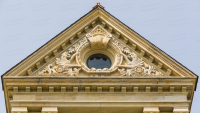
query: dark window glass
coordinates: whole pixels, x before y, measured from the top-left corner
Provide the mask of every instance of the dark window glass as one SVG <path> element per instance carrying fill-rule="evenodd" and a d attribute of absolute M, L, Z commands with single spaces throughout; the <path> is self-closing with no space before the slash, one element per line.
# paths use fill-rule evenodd
<path fill-rule="evenodd" d="M 110 68 L 111 64 L 111 60 L 109 59 L 110 58 L 105 55 L 101 54 L 93 54 L 95 55 L 91 55 L 88 59 L 87 62 L 87 66 L 90 68 L 102 69 L 105 68 Z"/>

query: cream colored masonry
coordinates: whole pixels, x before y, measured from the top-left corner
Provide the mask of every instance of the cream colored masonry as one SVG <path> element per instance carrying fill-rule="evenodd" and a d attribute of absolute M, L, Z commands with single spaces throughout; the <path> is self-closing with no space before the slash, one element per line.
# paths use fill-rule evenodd
<path fill-rule="evenodd" d="M 150 44 L 150 43 L 143 39 L 137 34 L 126 27 L 124 28 L 123 29 L 124 25 L 115 20 L 114 18 L 107 14 L 102 10 L 102 9 L 98 8 L 92 12 L 86 17 L 81 20 L 71 27 L 71 29 L 67 30 L 61 34 L 55 39 L 50 42 L 46 45 L 42 49 L 38 51 L 25 61 L 16 68 L 20 68 L 19 69 L 10 71 L 7 75 L 12 76 L 26 76 L 31 75 L 41 67 L 45 65 L 51 61 L 56 57 L 61 54 L 68 48 L 76 42 L 76 41 L 85 36 L 85 34 L 91 31 L 95 26 L 100 25 L 103 27 L 117 39 L 118 39 L 125 43 L 131 50 L 135 50 L 135 54 L 136 54 L 142 58 L 146 62 L 155 66 L 160 71 L 166 74 L 166 76 L 172 76 L 191 77 L 195 77 L 192 73 L 185 69 L 170 58 L 164 54 L 159 50 Z"/>
<path fill-rule="evenodd" d="M 179 79 L 175 80 L 171 79 L 163 79 L 161 80 L 157 79 L 153 79 L 152 81 L 141 79 L 136 79 L 138 80 L 128 78 L 120 79 L 115 77 L 111 79 L 107 77 L 98 78 L 90 77 L 77 77 L 61 78 L 57 77 L 53 79 L 49 78 L 39 80 L 34 78 L 30 79 L 16 79 L 17 83 L 12 83 L 12 79 L 7 81 L 6 83 L 8 87 L 13 87 L 8 91 L 10 95 L 10 105 L 12 109 L 12 113 L 27 113 L 28 109 L 35 109 L 39 113 L 69 113 L 67 112 L 63 112 L 61 108 L 89 108 L 93 107 L 98 108 L 134 108 L 142 108 L 144 113 L 165 113 L 164 111 L 159 112 L 159 108 L 167 108 L 165 109 L 173 108 L 173 113 L 185 113 L 189 113 L 189 107 L 192 99 L 187 97 L 191 94 L 192 83 L 190 82 L 194 80 L 185 80 Z M 46 109 L 50 109 L 53 106 L 52 111 L 45 112 Z M 26 111 L 19 111 L 20 108 L 26 109 Z M 38 111 L 42 106 L 42 111 Z M 135 112 L 137 113 L 141 113 L 143 112 Z M 172 112 L 166 112 L 167 113 L 172 113 Z M 109 113 L 108 111 L 104 113 Z"/>
<path fill-rule="evenodd" d="M 120 113 L 189 113 L 192 103 L 197 77 L 187 69 L 168 56 L 163 52 L 147 41 L 99 7 L 98 7 L 88 14 L 41 48 L 18 65 L 5 74 L 2 78 L 6 104 L 7 113 L 93 113 L 111 113 L 113 112 Z M 112 64 L 111 68 L 99 69 L 92 68 L 90 69 L 87 67 L 86 62 L 89 56 L 97 53 L 101 53 L 107 55 L 111 60 Z"/>

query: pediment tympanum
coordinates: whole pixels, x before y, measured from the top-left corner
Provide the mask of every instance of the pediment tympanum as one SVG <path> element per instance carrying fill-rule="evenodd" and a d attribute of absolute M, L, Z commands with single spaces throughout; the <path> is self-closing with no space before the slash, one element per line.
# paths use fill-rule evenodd
<path fill-rule="evenodd" d="M 59 113 L 63 112 L 76 112 L 69 109 L 79 109 L 80 113 L 84 112 L 81 108 L 87 109 L 96 108 L 100 111 L 106 108 L 111 110 L 104 113 L 111 112 L 115 108 L 129 108 L 133 111 L 138 113 L 155 112 L 172 112 L 183 111 L 188 113 L 191 106 L 195 88 L 196 88 L 197 78 L 194 74 L 167 55 L 162 51 L 150 43 L 137 33 L 126 26 L 103 9 L 98 2 L 96 8 L 66 29 L 13 68 L 7 72 L 2 77 L 3 85 L 8 113 L 21 112 L 20 110 L 23 110 L 27 112 L 48 112 L 49 108 L 53 112 Z M 120 112 L 124 112 L 124 110 L 120 110 Z M 179 108 L 180 106 L 185 108 Z"/>
<path fill-rule="evenodd" d="M 159 71 L 155 67 L 150 65 L 141 58 L 132 50 L 124 43 L 119 40 L 99 25 L 97 25 L 91 32 L 87 33 L 85 37 L 76 42 L 59 56 L 50 62 L 45 66 L 34 73 L 33 72 L 33 76 L 98 76 L 117 76 L 122 77 L 129 76 L 127 77 L 133 76 L 131 77 L 144 76 L 164 76 L 164 74 Z M 108 56 L 111 60 L 111 67 L 109 68 L 97 69 L 93 67 L 92 68 L 88 68 L 87 63 L 87 59 L 94 54 L 104 54 Z"/>
<path fill-rule="evenodd" d="M 156 47 L 150 43 L 138 34 L 120 22 L 120 21 L 113 17 L 104 10 L 98 7 L 95 9 L 85 17 L 80 20 L 79 23 L 76 23 L 68 29 L 65 30 L 58 35 L 46 44 L 32 55 L 31 55 L 21 63 L 14 68 L 5 75 L 8 76 L 41 76 L 39 77 L 48 76 L 99 76 L 122 77 L 185 77 L 195 77 L 192 72 L 186 69 L 181 65 L 174 60 Z M 111 63 L 109 68 L 107 67 L 101 69 L 97 68 L 88 67 L 87 62 L 88 58 L 95 54 L 101 54 L 105 55 L 109 58 Z"/>

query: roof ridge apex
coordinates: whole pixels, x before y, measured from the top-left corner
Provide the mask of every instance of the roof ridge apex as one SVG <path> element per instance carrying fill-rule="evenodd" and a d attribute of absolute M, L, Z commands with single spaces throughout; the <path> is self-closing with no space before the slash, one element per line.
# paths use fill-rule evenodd
<path fill-rule="evenodd" d="M 95 9 L 97 7 L 99 7 L 103 9 L 106 8 L 104 6 L 100 5 L 100 2 L 98 0 L 97 5 L 96 5 L 92 8 Z"/>

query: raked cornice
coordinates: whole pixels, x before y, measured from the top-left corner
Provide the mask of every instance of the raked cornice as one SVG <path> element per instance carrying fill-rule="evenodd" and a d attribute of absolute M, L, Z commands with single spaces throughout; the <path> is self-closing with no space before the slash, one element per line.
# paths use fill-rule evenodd
<path fill-rule="evenodd" d="M 100 85 L 104 83 L 110 84 L 109 87 L 117 86 L 118 88 L 121 84 L 127 85 L 128 88 L 131 84 L 131 90 L 134 91 L 134 87 L 139 88 L 144 86 L 147 90 L 144 90 L 149 94 L 148 90 L 152 86 L 152 90 L 153 89 L 159 90 L 158 86 L 164 87 L 171 92 L 174 87 L 178 87 L 182 88 L 179 93 L 185 93 L 185 100 L 186 100 L 187 94 L 186 95 L 187 89 L 190 93 L 190 101 L 184 101 L 183 105 L 191 107 L 194 91 L 196 86 L 195 84 L 197 81 L 197 76 L 161 50 L 159 49 L 141 36 L 111 15 L 103 9 L 98 7 L 88 13 L 73 24 L 64 30 L 33 53 L 26 58 L 3 75 L 2 74 L 2 79 L 7 109 L 8 113 L 10 109 L 10 103 L 19 105 L 21 103 L 17 101 L 10 100 L 10 92 L 15 92 L 15 88 L 19 94 L 18 89 L 26 91 L 22 87 L 28 88 L 33 90 L 39 89 L 43 86 L 46 91 L 51 85 L 50 89 L 55 86 L 56 91 L 60 88 L 56 87 L 62 85 L 66 88 L 67 85 L 72 85 L 76 90 L 76 84 L 85 85 L 80 82 L 85 81 L 87 84 L 83 87 L 89 87 L 86 85 L 94 85 L 96 88 L 96 84 Z M 105 26 L 103 28 L 113 36 L 108 42 L 114 44 L 113 38 L 131 50 L 131 52 L 136 54 L 139 59 L 143 59 L 146 63 L 156 68 L 160 72 L 164 73 L 163 76 L 148 76 L 144 77 L 138 76 L 134 77 L 114 76 L 30 76 L 37 71 L 46 67 L 47 65 L 52 63 L 55 59 L 60 57 L 67 50 L 82 39 L 87 38 L 86 35 L 92 31 L 97 25 L 101 26 Z M 178 76 L 170 76 L 171 72 L 173 72 Z M 99 80 L 103 81 L 99 84 L 99 82 L 93 82 L 93 80 Z M 122 67 L 127 65 L 116 65 L 116 67 Z M 85 73 L 91 73 L 91 70 L 86 70 Z M 158 64 L 153 63 L 153 59 L 154 60 L 158 61 Z M 76 81 L 72 84 L 69 84 L 72 80 Z M 85 31 L 83 35 L 81 35 L 81 31 Z M 147 52 L 148 57 L 144 57 Z M 162 66 L 164 66 L 165 70 L 162 70 Z M 139 103 L 133 103 L 133 105 L 137 105 Z M 123 51 L 119 49 L 115 51 Z M 127 81 L 131 81 L 129 85 Z M 162 103 L 163 107 L 166 103 Z M 101 20 L 101 23 L 96 22 Z M 111 48 L 110 44 L 107 46 Z M 174 105 L 171 102 L 170 105 Z M 89 44 L 94 42 L 89 42 Z M 177 107 L 179 104 L 177 102 Z"/>
<path fill-rule="evenodd" d="M 36 64 L 39 60 L 43 58 L 48 54 L 50 53 L 57 48 L 58 48 L 65 42 L 66 42 L 74 35 L 79 31 L 81 30 L 93 21 L 98 17 L 98 9 L 94 9 L 96 10 L 88 14 L 79 21 L 78 21 L 70 26 L 65 30 L 56 36 L 40 48 L 31 55 L 26 58 L 26 59 L 11 70 L 4 75 L 2 76 L 6 76 L 10 75 L 13 76 L 17 76 L 21 73 L 20 72 L 26 71 L 29 67 L 30 66 Z M 66 37 L 68 38 L 65 38 Z"/>
<path fill-rule="evenodd" d="M 9 75 L 14 76 L 18 76 L 23 72 L 24 72 L 30 68 L 29 66 L 31 66 L 37 63 L 38 61 L 42 59 L 50 53 L 60 47 L 63 43 L 68 42 L 70 38 L 77 34 L 78 32 L 82 30 L 87 26 L 92 23 L 95 19 L 99 18 L 106 22 L 106 24 L 107 24 L 127 38 L 131 42 L 142 48 L 144 51 L 149 53 L 156 59 L 157 59 L 172 70 L 179 74 L 180 76 L 188 78 L 188 77 L 197 78 L 193 73 L 184 67 L 176 61 L 167 55 L 162 51 L 153 45 L 138 34 L 119 21 L 104 10 L 98 7 L 92 11 L 78 21 L 67 29 L 51 40 L 41 48 L 34 53 L 4 75 L 6 76 Z"/>
<path fill-rule="evenodd" d="M 164 64 L 166 65 L 173 70 L 177 72 L 177 73 L 181 75 L 179 76 L 186 77 L 187 75 L 191 75 L 196 78 L 196 76 L 190 71 L 184 67 L 179 63 L 173 59 L 168 55 L 151 43 L 142 37 L 142 36 L 135 32 L 131 29 L 118 20 L 116 20 L 116 18 L 112 16 L 107 13 L 103 13 L 105 12 L 101 10 L 103 9 L 100 9 L 99 14 L 101 19 L 105 21 L 106 23 L 110 25 L 119 32 L 125 36 L 134 43 L 139 46 L 144 50 L 149 53 L 154 57 L 156 58 Z"/>

